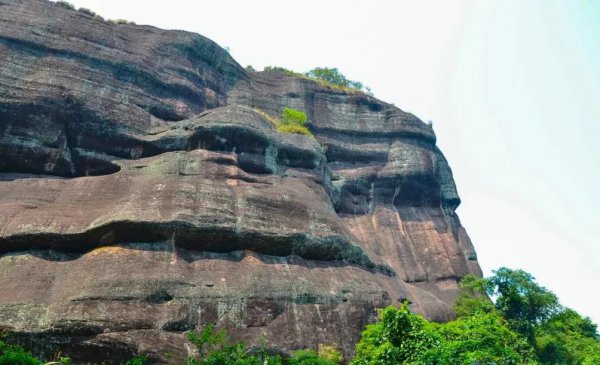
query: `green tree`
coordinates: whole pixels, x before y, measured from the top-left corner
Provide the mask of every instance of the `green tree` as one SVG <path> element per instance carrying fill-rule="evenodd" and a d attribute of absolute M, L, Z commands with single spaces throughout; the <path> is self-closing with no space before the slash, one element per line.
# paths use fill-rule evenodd
<path fill-rule="evenodd" d="M 475 275 L 467 275 L 459 282 L 459 294 L 456 299 L 455 304 L 455 310 L 458 317 L 469 317 L 475 315 L 493 313 L 497 311 L 493 303 L 487 294 L 491 283 L 486 279 L 474 276 Z"/>
<path fill-rule="evenodd" d="M 536 345 L 540 360 L 545 364 L 562 364 L 569 365 L 582 364 L 587 361 L 593 364 L 595 360 L 600 365 L 600 358 L 593 359 L 598 354 L 600 354 L 600 343 L 596 325 L 588 318 L 584 318 L 574 311 L 570 309 L 566 309 L 549 318 L 546 322 L 536 327 L 535 331 Z"/>
<path fill-rule="evenodd" d="M 513 329 L 527 337 L 531 344 L 535 344 L 535 326 L 542 323 L 560 310 L 561 308 L 556 295 L 547 289 L 537 284 L 534 277 L 530 274 L 522 270 L 513 270 L 503 267 L 494 272 L 494 275 L 489 279 L 490 285 L 488 289 L 489 294 L 495 298 L 495 304 L 497 309 L 501 311 L 504 317 Z"/>
<path fill-rule="evenodd" d="M 411 313 L 407 303 L 403 303 L 400 307 L 388 307 L 380 311 L 378 323 L 368 325 L 356 347 L 355 356 L 352 361 L 351 365 L 362 365 L 379 364 L 383 365 L 420 363 L 429 350 L 439 345 L 441 339 L 433 329 L 432 325 L 420 316 Z"/>
<path fill-rule="evenodd" d="M 481 364 L 537 364 L 535 351 L 521 335 L 511 330 L 499 312 L 494 311 L 490 313 L 479 312 L 472 316 L 466 316 L 445 324 L 438 325 L 437 330 L 442 339 L 439 345 L 428 351 L 424 356 L 423 364 L 458 365 Z"/>

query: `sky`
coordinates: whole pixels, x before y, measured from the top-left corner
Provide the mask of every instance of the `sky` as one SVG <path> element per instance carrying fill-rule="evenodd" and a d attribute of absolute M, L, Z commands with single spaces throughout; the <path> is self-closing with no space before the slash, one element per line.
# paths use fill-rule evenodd
<path fill-rule="evenodd" d="M 512 0 L 464 1 L 392 0 L 351 1 L 345 0 L 262 1 L 224 0 L 217 1 L 71 0 L 76 6 L 89 8 L 106 18 L 119 18 L 169 29 L 180 29 L 199 33 L 228 48 L 232 56 L 243 66 L 250 65 L 259 70 L 268 65 L 280 66 L 301 72 L 317 67 L 336 67 L 350 79 L 360 81 L 371 88 L 375 96 L 427 121 L 431 120 L 440 146 L 452 168 L 462 202 L 457 211 L 475 246 L 485 275 L 502 266 L 524 269 L 534 275 L 539 283 L 556 293 L 562 303 L 600 323 L 600 193 L 600 96 L 600 2 L 593 0 Z"/>

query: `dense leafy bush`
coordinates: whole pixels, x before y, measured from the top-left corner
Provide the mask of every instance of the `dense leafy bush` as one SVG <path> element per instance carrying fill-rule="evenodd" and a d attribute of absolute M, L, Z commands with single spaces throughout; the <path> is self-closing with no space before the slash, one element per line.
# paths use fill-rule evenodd
<path fill-rule="evenodd" d="M 380 311 L 378 323 L 368 325 L 356 347 L 355 356 L 351 363 L 352 365 L 389 364 L 422 363 L 425 355 L 429 350 L 439 345 L 441 338 L 435 331 L 432 325 L 420 316 L 411 313 L 406 302 L 400 308 L 390 306 Z"/>

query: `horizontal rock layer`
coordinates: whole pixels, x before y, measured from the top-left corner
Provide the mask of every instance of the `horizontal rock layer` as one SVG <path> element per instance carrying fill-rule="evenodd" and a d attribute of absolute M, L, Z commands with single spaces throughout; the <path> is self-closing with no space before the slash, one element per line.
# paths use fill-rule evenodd
<path fill-rule="evenodd" d="M 460 202 L 448 163 L 435 144 L 435 132 L 416 117 L 368 95 L 331 88 L 299 76 L 278 72 L 246 73 L 223 49 L 200 35 L 131 24 L 115 25 L 44 0 L 0 0 L 0 317 L 0 327 L 10 330 L 9 341 L 20 342 L 45 357 L 59 350 L 79 362 L 118 363 L 138 352 L 148 353 L 153 363 L 178 362 L 167 354 L 187 355 L 185 332 L 212 322 L 229 329 L 232 336 L 255 346 L 264 338 L 268 346 L 287 352 L 324 343 L 338 346 L 349 356 L 364 324 L 374 320 L 377 308 L 409 299 L 415 311 L 437 321 L 450 320 L 458 279 L 469 273 L 480 274 L 474 249 L 454 210 Z M 314 137 L 279 133 L 269 120 L 278 117 L 285 106 L 306 111 Z"/>

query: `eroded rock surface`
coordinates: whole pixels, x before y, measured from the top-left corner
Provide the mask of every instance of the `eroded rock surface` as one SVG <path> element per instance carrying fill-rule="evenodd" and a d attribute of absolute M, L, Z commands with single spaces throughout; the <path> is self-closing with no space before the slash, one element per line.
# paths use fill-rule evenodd
<path fill-rule="evenodd" d="M 264 337 L 267 345 L 283 351 L 334 343 L 349 355 L 364 325 L 374 319 L 376 308 L 410 299 L 413 309 L 434 320 L 450 320 L 458 280 L 467 273 L 480 274 L 474 249 L 454 210 L 460 202 L 448 164 L 435 144 L 434 130 L 412 115 L 365 94 L 332 89 L 303 78 L 279 72 L 246 73 L 223 49 L 200 35 L 136 25 L 115 25 L 43 0 L 0 0 L 0 326 L 12 332 L 10 340 L 19 342 L 46 356 L 59 350 L 79 362 L 119 362 L 137 353 L 148 353 L 153 363 L 178 362 L 171 354 L 188 355 L 184 333 L 212 322 L 228 328 L 233 337 L 255 345 Z M 285 106 L 306 111 L 315 137 L 278 133 L 266 116 L 277 117 Z"/>

